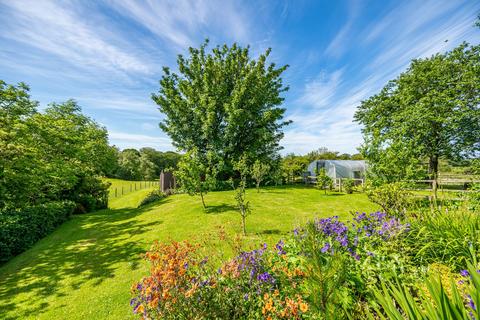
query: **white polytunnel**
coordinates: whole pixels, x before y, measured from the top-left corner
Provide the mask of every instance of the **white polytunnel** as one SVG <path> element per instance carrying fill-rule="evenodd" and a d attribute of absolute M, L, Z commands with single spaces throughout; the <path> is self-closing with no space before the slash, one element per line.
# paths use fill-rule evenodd
<path fill-rule="evenodd" d="M 323 168 L 326 170 L 326 174 L 333 179 L 344 179 L 348 178 L 355 179 L 364 179 L 367 166 L 366 162 L 363 160 L 315 160 L 309 164 L 307 170 L 310 177 L 315 177 L 317 171 Z"/>

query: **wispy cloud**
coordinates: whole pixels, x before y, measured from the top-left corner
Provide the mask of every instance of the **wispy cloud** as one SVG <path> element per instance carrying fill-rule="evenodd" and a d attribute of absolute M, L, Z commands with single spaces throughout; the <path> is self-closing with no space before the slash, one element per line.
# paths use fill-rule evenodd
<path fill-rule="evenodd" d="M 360 6 L 358 1 L 349 1 L 349 8 L 346 22 L 333 39 L 329 44 L 325 51 L 326 55 L 335 57 L 339 57 L 347 50 L 349 41 L 348 42 L 348 38 L 352 31 L 355 20 L 360 12 Z"/>
<path fill-rule="evenodd" d="M 75 11 L 75 7 L 69 3 L 65 3 L 50 1 L 9 1 L 2 4 L 10 8 L 9 13 L 14 17 L 9 20 L 7 27 L 1 27 L 0 35 L 11 40 L 17 41 L 55 55 L 77 66 L 82 66 L 88 68 L 98 68 L 107 69 L 114 72 L 120 71 L 129 72 L 150 73 L 150 68 L 144 59 L 133 52 L 115 44 L 112 38 L 106 39 L 100 35 L 101 29 L 94 25 L 89 25 L 86 20 Z"/>
<path fill-rule="evenodd" d="M 246 41 L 249 35 L 248 29 L 249 25 L 248 20 L 242 15 L 243 9 L 233 2 L 225 1 L 189 1 L 185 0 L 173 1 L 148 1 L 120 0 L 118 1 L 112 1 L 111 5 L 115 8 L 122 14 L 133 19 L 159 37 L 174 45 L 180 49 L 185 49 L 190 46 L 198 45 L 198 41 L 202 41 L 204 37 L 208 36 L 208 32 L 214 29 L 218 32 L 220 30 L 231 38 L 240 41 Z"/>
<path fill-rule="evenodd" d="M 174 150 L 170 139 L 165 137 L 145 135 L 141 134 L 134 134 L 125 132 L 121 132 L 109 130 L 109 138 L 111 143 L 122 149 L 128 148 L 132 148 L 151 147 L 161 151 L 168 150 Z"/>
<path fill-rule="evenodd" d="M 299 106 L 289 115 L 295 124 L 286 131 L 284 140 L 285 152 L 305 152 L 323 146 L 337 150 L 353 152 L 362 142 L 359 125 L 353 122 L 354 114 L 361 101 L 376 93 L 390 80 L 394 78 L 407 67 L 412 59 L 429 56 L 436 53 L 451 49 L 462 41 L 480 39 L 472 25 L 480 6 L 471 4 L 462 7 L 462 3 L 427 1 L 415 8 L 416 2 L 391 8 L 391 12 L 374 25 L 370 24 L 365 41 L 371 45 L 375 39 L 375 49 L 367 59 L 362 59 L 360 64 L 344 64 L 341 70 L 328 74 L 321 73 L 320 77 L 312 80 L 305 85 L 303 91 L 295 102 Z M 351 18 L 330 44 L 334 44 L 338 38 L 346 34 Z M 357 50 L 347 41 L 340 42 L 346 50 Z M 444 15 L 443 19 L 437 20 Z"/>

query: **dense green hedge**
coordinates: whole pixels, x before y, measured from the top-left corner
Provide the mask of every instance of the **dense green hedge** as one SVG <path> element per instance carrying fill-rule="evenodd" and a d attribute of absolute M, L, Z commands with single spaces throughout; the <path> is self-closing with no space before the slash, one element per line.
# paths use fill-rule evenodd
<path fill-rule="evenodd" d="M 12 210 L 0 212 L 0 261 L 6 261 L 29 248 L 36 242 L 53 231 L 57 227 L 64 222 L 69 219 L 75 208 L 76 204 L 70 201 L 63 201 L 61 202 L 53 202 L 25 208 L 20 210 Z"/>

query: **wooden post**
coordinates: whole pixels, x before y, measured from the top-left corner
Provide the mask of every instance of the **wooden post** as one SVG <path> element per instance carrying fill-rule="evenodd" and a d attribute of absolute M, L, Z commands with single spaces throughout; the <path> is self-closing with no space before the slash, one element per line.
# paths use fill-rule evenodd
<path fill-rule="evenodd" d="M 117 197 L 117 188 L 115 188 L 115 197 Z"/>

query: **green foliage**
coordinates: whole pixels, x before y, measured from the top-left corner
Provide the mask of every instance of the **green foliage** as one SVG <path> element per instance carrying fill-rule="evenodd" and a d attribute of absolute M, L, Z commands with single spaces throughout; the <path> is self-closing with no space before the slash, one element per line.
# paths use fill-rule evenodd
<path fill-rule="evenodd" d="M 474 183 L 469 189 L 467 193 L 466 194 L 466 203 L 468 207 L 468 209 L 474 212 L 480 212 L 480 183 Z"/>
<path fill-rule="evenodd" d="M 52 202 L 31 207 L 27 207 L 17 210 L 7 210 L 0 212 L 0 261 L 6 261 L 29 248 L 36 242 L 50 233 L 57 227 L 68 219 L 72 213 L 75 207 L 75 203 L 68 201 Z"/>
<path fill-rule="evenodd" d="M 166 196 L 165 194 L 158 190 L 153 190 L 141 201 L 138 207 L 140 207 L 156 202 L 165 198 Z"/>
<path fill-rule="evenodd" d="M 257 192 L 260 192 L 259 188 L 261 183 L 265 178 L 269 172 L 270 168 L 271 167 L 267 164 L 262 163 L 258 160 L 256 160 L 252 166 L 251 173 L 252 177 L 256 182 L 256 186 Z"/>
<path fill-rule="evenodd" d="M 0 81 L 0 210 L 24 207 L 59 200 L 71 200 L 76 201 L 82 196 L 77 192 L 86 192 L 96 179 L 97 186 L 101 184 L 97 176 L 109 170 L 107 165 L 112 158 L 113 149 L 108 145 L 108 137 L 106 129 L 84 115 L 75 101 L 71 100 L 61 104 L 52 103 L 42 113 L 37 111 L 38 103 L 30 100 L 28 87 L 23 84 L 12 86 Z M 97 197 L 96 201 L 102 202 L 105 188 L 95 187 L 89 197 Z"/>
<path fill-rule="evenodd" d="M 247 182 L 247 177 L 250 173 L 250 169 L 247 163 L 247 157 L 242 157 L 239 161 L 234 164 L 234 170 L 238 172 L 239 177 L 239 181 L 237 186 L 232 178 L 231 183 L 234 190 L 234 196 L 239 212 L 241 216 L 242 226 L 243 235 L 246 235 L 246 219 L 247 215 L 251 213 L 250 203 L 246 199 L 246 195 L 245 190 Z"/>
<path fill-rule="evenodd" d="M 403 216 L 407 210 L 412 197 L 411 193 L 405 190 L 405 185 L 400 182 L 392 182 L 394 183 L 389 183 L 378 186 L 374 186 L 371 184 L 367 184 L 365 189 L 368 197 L 372 202 L 378 204 L 383 210 L 385 212 L 389 214 L 399 216 Z"/>
<path fill-rule="evenodd" d="M 352 179 L 342 179 L 342 186 L 347 194 L 352 194 L 354 190 L 355 186 L 355 181 Z"/>
<path fill-rule="evenodd" d="M 132 149 L 125 149 L 118 153 L 118 164 L 115 172 L 110 176 L 114 176 L 124 180 L 153 180 L 158 179 L 162 171 L 175 170 L 179 161 L 180 161 L 181 155 L 177 153 L 169 151 L 170 152 L 161 152 L 151 148 L 141 148 L 140 150 Z"/>
<path fill-rule="evenodd" d="M 326 195 L 327 189 L 332 187 L 333 181 L 331 177 L 330 177 L 326 174 L 326 170 L 323 168 L 319 169 L 321 170 L 316 170 L 316 182 L 317 188 L 325 190 L 324 191 Z"/>
<path fill-rule="evenodd" d="M 472 249 L 476 252 L 480 252 L 480 216 L 475 212 L 465 212 L 461 210 L 446 210 L 443 212 L 428 212 L 411 221 L 411 232 L 406 240 L 410 248 L 415 252 L 414 259 L 419 264 L 426 264 L 437 262 L 446 264 L 457 270 L 466 265 L 466 261 L 472 259 Z"/>
<path fill-rule="evenodd" d="M 477 88 L 480 81 L 480 46 L 471 46 L 465 43 L 445 54 L 437 54 L 429 58 L 413 60 L 408 70 L 386 85 L 380 93 L 362 102 L 355 115 L 355 120 L 364 126 L 363 131 L 365 141 L 362 151 L 369 163 L 372 173 L 379 178 L 388 181 L 397 181 L 407 178 L 418 177 L 418 173 L 424 171 L 422 168 L 424 161 L 428 161 L 429 172 L 431 179 L 437 179 L 439 159 L 459 159 L 473 157 L 480 149 L 479 139 L 480 133 L 480 93 Z"/>
<path fill-rule="evenodd" d="M 339 152 L 335 151 L 331 151 L 324 147 L 307 153 L 305 156 L 308 160 L 308 162 L 311 162 L 315 160 L 363 160 L 363 156 L 360 154 L 353 154 L 353 155 L 346 153 L 340 154 Z"/>
<path fill-rule="evenodd" d="M 288 66 L 277 67 L 273 64 L 268 64 L 267 59 L 270 53 L 270 48 L 256 60 L 250 57 L 249 48 L 242 48 L 236 44 L 230 47 L 226 45 L 214 47 L 210 53 L 206 51 L 208 40 L 199 48 L 190 48 L 188 57 L 179 55 L 177 61 L 179 72 L 175 73 L 165 66 L 158 94 L 153 94 L 153 99 L 158 105 L 160 110 L 167 117 L 159 124 L 180 150 L 188 152 L 196 149 L 201 159 L 205 159 L 210 152 L 215 157 L 223 160 L 223 166 L 219 170 L 219 179 L 224 181 L 233 176 L 233 164 L 243 156 L 248 157 L 249 164 L 257 160 L 267 163 L 276 158 L 280 148 L 279 143 L 283 136 L 281 129 L 290 122 L 282 121 L 286 109 L 279 107 L 285 99 L 280 95 L 289 88 L 283 85 L 281 76 Z"/>
<path fill-rule="evenodd" d="M 356 213 L 352 220 L 342 223 L 336 216 L 324 219 L 318 219 L 294 231 L 295 246 L 299 250 L 298 255 L 302 257 L 302 266 L 306 273 L 305 286 L 312 305 L 322 317 L 327 319 L 344 318 L 353 313 L 359 318 L 362 311 L 361 306 L 369 300 L 376 283 L 385 279 L 390 279 L 396 276 L 401 277 L 404 282 L 411 285 L 417 281 L 419 274 L 412 264 L 409 247 L 405 246 L 403 240 L 408 233 L 408 225 L 403 223 L 399 219 L 382 213 L 378 212 L 373 214 Z"/>
<path fill-rule="evenodd" d="M 282 158 L 281 167 L 285 179 L 287 183 L 295 182 L 295 178 L 299 176 L 304 172 L 305 172 L 310 160 L 303 156 L 297 156 L 294 154 L 289 154 Z"/>
<path fill-rule="evenodd" d="M 369 313 L 369 319 L 406 319 L 423 319 L 427 320 L 446 319 L 462 319 L 466 320 L 479 319 L 480 315 L 480 275 L 473 265 L 469 262 L 468 273 L 468 279 L 461 281 L 467 283 L 465 290 L 460 290 L 452 278 L 450 284 L 450 294 L 446 289 L 438 278 L 433 277 L 426 281 L 426 286 L 428 289 L 428 294 L 421 292 L 414 294 L 405 286 L 400 283 L 394 283 L 388 282 L 382 285 L 381 289 L 375 290 L 375 296 L 381 308 L 375 307 L 376 314 Z"/>
<path fill-rule="evenodd" d="M 192 196 L 195 195 L 200 195 L 204 209 L 206 208 L 204 196 L 207 192 L 213 189 L 216 183 L 217 167 L 222 165 L 222 161 L 215 164 L 211 153 L 204 158 L 195 147 L 184 155 L 178 164 L 178 169 L 175 171 L 175 175 L 178 180 L 181 190 Z"/>

